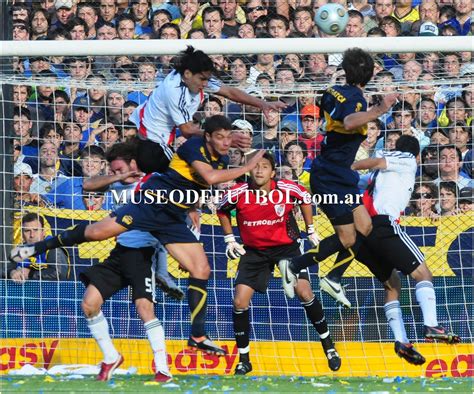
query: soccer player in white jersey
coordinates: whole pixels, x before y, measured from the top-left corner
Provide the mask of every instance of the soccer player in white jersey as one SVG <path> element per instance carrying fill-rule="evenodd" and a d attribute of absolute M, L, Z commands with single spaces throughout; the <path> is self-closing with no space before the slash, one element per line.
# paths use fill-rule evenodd
<path fill-rule="evenodd" d="M 184 137 L 188 138 L 194 135 L 199 135 L 203 134 L 199 123 L 194 120 L 194 115 L 203 101 L 205 92 L 220 95 L 232 101 L 260 108 L 266 116 L 272 109 L 277 111 L 287 106 L 281 102 L 268 102 L 252 96 L 239 89 L 227 86 L 212 76 L 215 70 L 214 64 L 211 58 L 203 52 L 190 46 L 182 52 L 175 63 L 174 69 L 149 96 L 147 101 L 136 109 L 132 114 L 130 118 L 138 127 L 140 141 L 137 162 L 140 169 L 146 173 L 157 172 L 162 172 L 167 169 L 173 153 L 172 147 L 176 134 L 177 127 Z M 244 148 L 250 147 L 250 138 L 241 133 L 233 133 L 233 146 Z"/>
<path fill-rule="evenodd" d="M 116 245 L 107 259 L 103 263 L 94 265 L 79 275 L 86 288 L 82 303 L 82 308 L 92 335 L 97 342 L 103 354 L 103 360 L 97 380 L 106 381 L 110 379 L 115 369 L 123 363 L 124 359 L 114 346 L 110 337 L 108 324 L 101 310 L 103 303 L 114 294 L 124 287 L 130 285 L 132 289 L 132 299 L 136 306 L 137 312 L 143 323 L 153 352 L 156 370 L 155 381 L 164 382 L 171 380 L 171 375 L 167 364 L 164 331 L 161 323 L 157 318 L 154 312 L 155 292 L 155 275 L 156 261 L 159 257 L 166 259 L 166 252 L 157 239 L 147 232 L 132 230 L 118 235 Z M 84 190 L 115 190 L 119 196 L 124 192 L 128 203 L 142 175 L 136 163 L 136 143 L 132 142 L 114 144 L 107 152 L 107 161 L 109 162 L 112 175 L 92 177 L 84 182 Z M 173 297 L 180 299 L 184 298 L 184 293 L 176 286 L 168 276 L 167 265 L 164 264 L 165 281 Z M 119 202 L 115 208 L 120 207 Z"/>
<path fill-rule="evenodd" d="M 422 311 L 424 325 L 423 334 L 428 341 L 437 340 L 451 344 L 461 341 L 458 335 L 448 332 L 438 323 L 435 291 L 432 282 L 432 275 L 424 260 L 423 254 L 399 224 L 399 217 L 406 207 L 413 192 L 420 148 L 418 141 L 415 137 L 405 135 L 397 139 L 395 151 L 378 151 L 376 158 L 370 158 L 354 163 L 351 168 L 355 170 L 376 170 L 360 180 L 368 186 L 363 198 L 364 203 L 372 219 L 373 229 L 362 244 L 356 256 L 357 260 L 366 265 L 385 287 L 385 303 L 384 308 L 387 319 L 395 338 L 395 352 L 410 363 L 418 365 L 425 363 L 424 357 L 415 350 L 407 337 L 399 301 L 401 287 L 398 270 L 416 281 L 416 298 Z"/>

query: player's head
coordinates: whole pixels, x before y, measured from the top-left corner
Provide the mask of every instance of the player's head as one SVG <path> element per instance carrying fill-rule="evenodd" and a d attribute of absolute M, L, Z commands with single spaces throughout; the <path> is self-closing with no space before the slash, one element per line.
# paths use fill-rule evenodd
<path fill-rule="evenodd" d="M 202 51 L 196 50 L 191 46 L 188 46 L 186 50 L 181 52 L 180 55 L 174 63 L 174 68 L 181 74 L 183 81 L 192 93 L 197 93 L 206 87 L 210 77 L 214 73 L 215 69 L 214 63 L 210 57 Z"/>
<path fill-rule="evenodd" d="M 372 78 L 374 71 L 374 61 L 370 54 L 359 48 L 352 48 L 345 51 L 343 56 L 342 67 L 345 73 L 347 84 L 352 85 L 357 85 L 364 87 Z"/>
<path fill-rule="evenodd" d="M 45 238 L 44 227 L 44 218 L 37 213 L 30 212 L 23 216 L 21 221 L 22 227 L 22 235 L 25 243 L 30 244 L 41 241 Z"/>
<path fill-rule="evenodd" d="M 407 135 L 403 135 L 396 141 L 395 145 L 395 149 L 398 151 L 411 153 L 412 154 L 416 157 L 419 155 L 420 151 L 420 146 L 418 141 L 415 137 Z"/>
<path fill-rule="evenodd" d="M 262 158 L 254 169 L 250 171 L 250 175 L 252 183 L 257 186 L 261 187 L 265 185 L 269 182 L 275 177 L 276 173 L 275 169 L 276 169 L 275 161 L 273 157 L 270 153 L 266 152 Z"/>
<path fill-rule="evenodd" d="M 206 119 L 204 126 L 204 137 L 208 146 L 212 152 L 210 153 L 217 153 L 220 155 L 226 155 L 231 145 L 232 137 L 232 125 L 229 119 L 222 115 L 215 115 Z"/>
<path fill-rule="evenodd" d="M 124 174 L 133 171 L 140 171 L 136 162 L 137 152 L 137 144 L 135 140 L 134 140 L 112 145 L 106 152 L 106 159 L 109 164 L 111 172 L 115 175 Z M 138 178 L 133 176 L 122 180 L 122 183 L 127 184 L 135 183 Z"/>

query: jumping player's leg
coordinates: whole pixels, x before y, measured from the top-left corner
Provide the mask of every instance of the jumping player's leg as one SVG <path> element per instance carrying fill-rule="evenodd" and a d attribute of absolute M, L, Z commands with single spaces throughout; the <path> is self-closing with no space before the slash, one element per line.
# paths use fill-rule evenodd
<path fill-rule="evenodd" d="M 295 288 L 295 292 L 299 299 L 305 311 L 308 320 L 312 323 L 319 335 L 324 352 L 328 360 L 329 368 L 334 371 L 338 371 L 341 365 L 341 360 L 336 350 L 329 331 L 322 306 L 321 304 L 312 291 L 310 283 L 307 278 L 299 278 Z"/>
<path fill-rule="evenodd" d="M 235 288 L 235 293 L 233 303 L 233 323 L 234 333 L 239 354 L 239 364 L 237 365 L 235 373 L 244 375 L 252 370 L 249 354 L 250 354 L 249 337 L 250 332 L 249 309 L 250 300 L 255 292 L 253 288 L 244 284 L 237 284 Z"/>
<path fill-rule="evenodd" d="M 11 253 L 11 259 L 18 262 L 35 255 L 44 253 L 49 250 L 64 246 L 72 246 L 81 244 L 86 242 L 99 241 L 105 240 L 116 236 L 126 231 L 127 228 L 117 223 L 115 217 L 109 216 L 96 223 L 90 224 L 82 223 L 66 230 L 54 237 L 49 238 L 31 245 L 24 245 L 14 248 Z"/>
<path fill-rule="evenodd" d="M 210 268 L 203 248 L 200 243 L 195 242 L 193 243 L 168 243 L 165 246 L 169 253 L 177 260 L 181 267 L 190 273 L 188 289 L 188 301 L 191 313 L 191 336 L 188 342 L 190 346 L 219 355 L 225 355 L 225 351 L 210 341 L 207 337 L 205 327 L 207 308 L 207 284 L 210 273 Z"/>

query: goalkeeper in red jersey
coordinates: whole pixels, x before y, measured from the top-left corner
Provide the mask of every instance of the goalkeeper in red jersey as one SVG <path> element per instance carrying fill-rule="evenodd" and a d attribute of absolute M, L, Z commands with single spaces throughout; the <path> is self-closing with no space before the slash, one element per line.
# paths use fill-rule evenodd
<path fill-rule="evenodd" d="M 231 258 L 241 257 L 235 282 L 235 294 L 233 302 L 233 325 L 240 358 L 235 371 L 235 375 L 244 375 L 252 371 L 249 354 L 249 303 L 255 291 L 262 293 L 266 292 L 275 264 L 281 259 L 301 255 L 299 239 L 300 234 L 293 211 L 298 203 L 305 221 L 308 240 L 315 246 L 319 241 L 314 230 L 312 219 L 311 197 L 305 188 L 289 180 L 275 180 L 275 163 L 273 157 L 267 152 L 263 157 L 251 172 L 249 183 L 237 183 L 222 200 L 218 207 L 218 214 L 225 237 L 227 256 Z M 309 274 L 306 269 L 299 272 L 295 289 L 308 318 L 317 330 L 331 370 L 336 371 L 340 368 L 341 360 L 333 344 L 321 304 L 312 291 L 309 280 Z M 237 221 L 243 246 L 237 243 L 232 230 L 230 212 L 235 209 L 237 213 Z M 263 196 L 268 197 L 267 201 L 263 202 Z"/>

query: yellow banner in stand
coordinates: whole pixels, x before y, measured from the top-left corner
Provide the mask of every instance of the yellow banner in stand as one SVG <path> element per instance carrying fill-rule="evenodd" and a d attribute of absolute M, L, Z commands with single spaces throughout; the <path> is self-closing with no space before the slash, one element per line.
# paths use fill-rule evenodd
<path fill-rule="evenodd" d="M 436 227 L 436 238 L 434 246 L 423 247 L 419 248 L 424 253 L 427 264 L 434 276 L 455 276 L 447 261 L 447 253 L 452 242 L 462 233 L 472 227 L 472 218 L 466 214 L 448 217 L 444 217 L 434 220 L 426 218 L 410 217 L 403 217 L 399 225 L 413 227 Z M 62 209 L 36 208 L 28 208 L 31 212 L 38 211 L 46 216 L 79 220 L 88 220 L 92 222 L 100 220 L 108 215 L 108 211 L 82 211 Z M 80 258 L 97 258 L 103 262 L 116 243 L 112 239 L 107 241 L 82 244 L 78 248 Z M 330 223 L 325 215 L 319 215 L 314 218 L 317 231 L 321 238 L 325 238 L 334 232 Z M 350 265 L 345 274 L 346 277 L 372 277 L 370 271 L 363 265 L 356 261 Z M 169 256 L 169 272 L 177 278 L 186 278 L 189 274 L 178 269 L 178 264 L 173 258 Z M 320 276 L 324 276 L 333 265 L 336 254 L 319 265 Z M 200 220 L 204 225 L 218 226 L 219 222 L 216 215 L 204 214 Z M 239 260 L 229 260 L 227 266 L 227 278 L 234 278 Z M 15 218 L 14 229 L 14 243 L 20 243 L 20 217 L 18 213 Z M 233 218 L 233 225 L 236 225 L 235 218 Z M 274 276 L 279 276 L 278 269 Z M 301 230 L 304 225 L 299 222 Z"/>
<path fill-rule="evenodd" d="M 288 376 L 310 376 L 361 377 L 368 376 L 393 377 L 397 376 L 410 377 L 472 377 L 474 369 L 474 357 L 472 344 L 461 344 L 453 346 L 442 344 L 417 344 L 416 348 L 424 355 L 427 361 L 423 366 L 413 366 L 396 356 L 393 349 L 393 343 L 377 343 L 343 342 L 338 343 L 338 350 L 342 358 L 342 367 L 336 374 L 327 368 L 327 361 L 318 342 L 252 342 L 251 346 L 253 369 L 252 375 Z M 26 364 L 48 369 L 57 365 L 80 364 L 97 365 L 101 360 L 101 352 L 93 339 L 2 339 L 0 347 L 0 374 L 5 374 Z M 167 340 L 168 361 L 172 374 L 232 374 L 238 361 L 238 353 L 234 342 L 217 342 L 229 352 L 225 357 L 210 356 L 187 348 L 185 341 L 177 340 Z M 118 350 L 124 355 L 125 361 L 121 368 L 136 367 L 138 374 L 152 374 L 154 366 L 149 342 L 144 339 L 118 339 L 113 341 Z"/>

